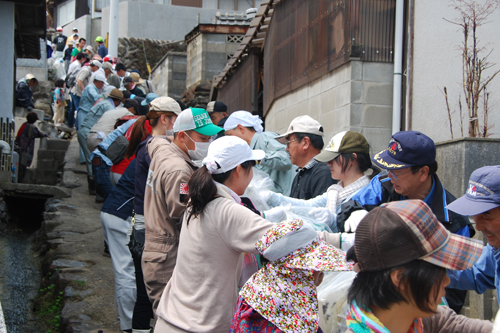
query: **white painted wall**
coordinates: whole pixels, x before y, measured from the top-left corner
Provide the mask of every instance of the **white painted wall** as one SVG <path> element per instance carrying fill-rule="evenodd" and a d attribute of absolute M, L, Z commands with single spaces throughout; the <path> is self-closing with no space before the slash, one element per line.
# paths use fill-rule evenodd
<path fill-rule="evenodd" d="M 415 27 L 414 40 L 412 129 L 420 131 L 428 135 L 436 142 L 447 140 L 451 139 L 445 101 L 442 87 L 447 86 L 451 107 L 456 110 L 453 124 L 456 139 L 459 133 L 458 108 L 458 96 L 462 95 L 462 104 L 465 105 L 462 87 L 461 52 L 458 48 L 464 39 L 459 27 L 444 20 L 444 18 L 452 20 L 458 16 L 457 12 L 449 6 L 449 1 L 423 0 L 414 1 L 415 5 Z M 489 23 L 479 28 L 479 37 L 482 44 L 493 50 L 489 58 L 492 63 L 497 63 L 495 69 L 500 69 L 500 38 L 498 34 L 500 30 L 500 8 L 489 17 Z M 489 123 L 494 126 L 491 131 L 496 138 L 500 137 L 500 76 L 497 76 L 490 86 L 490 110 Z M 464 135 L 468 135 L 467 123 L 464 123 Z"/>
<path fill-rule="evenodd" d="M 125 1 L 119 3 L 119 32 L 118 37 L 125 37 L 146 38 L 160 40 L 168 40 L 175 41 L 184 39 L 186 34 L 190 32 L 198 23 L 198 13 L 200 16 L 200 23 L 212 23 L 215 19 L 215 14 L 221 10 L 209 8 L 200 8 L 162 4 L 147 3 L 134 1 Z M 102 24 L 101 33 L 104 38 L 109 30 L 109 7 L 102 9 Z M 225 10 L 222 12 L 235 13 L 237 12 Z"/>
<path fill-rule="evenodd" d="M 14 31 L 15 27 L 14 16 L 14 8 L 15 4 L 12 2 L 0 2 L 0 24 L 1 26 L 0 43 L 3 47 L 0 50 L 0 57 L 5 65 L 2 67 L 2 77 L 3 87 L 0 91 L 0 99 L 2 102 L 2 106 L 0 109 L 0 117 L 13 119 L 13 102 L 14 77 Z"/>

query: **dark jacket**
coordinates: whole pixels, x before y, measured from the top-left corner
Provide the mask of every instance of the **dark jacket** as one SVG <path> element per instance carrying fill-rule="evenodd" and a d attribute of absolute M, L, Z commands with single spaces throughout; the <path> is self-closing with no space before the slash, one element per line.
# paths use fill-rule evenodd
<path fill-rule="evenodd" d="M 135 89 L 129 90 L 130 93 L 135 95 L 141 97 L 145 98 L 145 95 L 143 91 L 141 90 L 136 86 L 133 88 Z"/>
<path fill-rule="evenodd" d="M 371 180 L 370 184 L 353 196 L 350 201 L 342 205 L 341 213 L 337 218 L 344 221 L 349 217 L 351 212 L 360 209 L 364 209 L 369 211 L 383 203 L 395 201 L 404 200 L 404 197 L 397 193 L 394 188 L 386 171 L 383 171 Z M 468 218 L 446 209 L 446 205 L 457 199 L 452 194 L 445 190 L 437 175 L 433 175 L 435 184 L 434 195 L 430 207 L 436 217 L 450 232 L 455 233 L 466 226 L 469 226 L 470 236 L 474 237 L 475 231 Z"/>
<path fill-rule="evenodd" d="M 146 147 L 147 143 L 152 137 L 150 134 L 146 139 L 139 144 L 136 151 L 136 155 L 135 162 L 136 160 L 135 177 L 135 192 L 134 209 L 136 214 L 144 215 L 144 200 L 146 183 L 151 159 L 147 151 Z"/>
<path fill-rule="evenodd" d="M 108 51 L 104 44 L 100 44 L 100 46 L 98 48 L 98 53 L 100 57 L 104 59 L 108 53 Z"/>
<path fill-rule="evenodd" d="M 101 211 L 118 217 L 125 220 L 133 214 L 134 203 L 136 160 L 133 159 L 110 194 L 105 201 L 101 209 Z"/>
<path fill-rule="evenodd" d="M 21 81 L 16 85 L 15 92 L 15 104 L 16 106 L 25 107 L 25 108 L 30 107 L 34 108 L 34 103 L 33 94 L 30 88 L 26 82 L 22 81 Z"/>
<path fill-rule="evenodd" d="M 336 183 L 336 181 L 332 179 L 330 169 L 326 163 L 318 162 L 310 168 L 301 168 L 297 169 L 297 173 L 292 183 L 291 188 L 290 197 L 298 199 L 303 199 L 307 200 L 323 194 L 332 185 Z"/>

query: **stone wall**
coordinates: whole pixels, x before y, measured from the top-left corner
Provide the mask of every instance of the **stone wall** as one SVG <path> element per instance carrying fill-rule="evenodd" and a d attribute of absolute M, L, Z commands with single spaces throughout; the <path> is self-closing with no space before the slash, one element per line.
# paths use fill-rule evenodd
<path fill-rule="evenodd" d="M 156 88 L 158 95 L 171 97 L 175 99 L 180 99 L 183 92 L 184 92 L 186 83 L 186 52 L 170 52 L 163 57 L 165 58 L 152 69 L 151 80 Z"/>
<path fill-rule="evenodd" d="M 162 60 L 167 53 L 171 51 L 180 52 L 186 52 L 186 47 L 184 43 L 177 43 L 173 44 L 168 41 L 134 38 L 119 38 L 118 43 L 118 57 L 120 62 L 124 63 L 128 71 L 135 69 L 140 70 L 142 78 L 148 79 L 148 72 L 144 55 L 143 43 L 144 43 L 147 59 L 152 69 Z"/>
<path fill-rule="evenodd" d="M 301 115 L 308 115 L 322 123 L 325 133 L 325 143 L 329 141 L 334 135 L 342 131 L 350 130 L 362 133 L 367 139 L 373 152 L 385 149 L 391 137 L 392 113 L 392 80 L 393 64 L 370 62 L 363 62 L 355 59 L 318 79 L 275 100 L 265 116 L 266 130 L 280 133 L 284 133 L 293 119 Z"/>

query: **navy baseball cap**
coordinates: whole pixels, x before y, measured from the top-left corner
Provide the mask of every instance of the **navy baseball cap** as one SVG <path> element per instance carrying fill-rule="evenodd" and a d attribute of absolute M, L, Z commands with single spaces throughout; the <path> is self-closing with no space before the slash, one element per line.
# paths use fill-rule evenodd
<path fill-rule="evenodd" d="M 500 206 L 500 165 L 494 166 L 486 166 L 478 169 L 473 172 L 470 177 L 468 187 L 466 194 L 449 204 L 446 208 L 461 215 L 472 216 L 480 214 L 492 209 Z"/>
<path fill-rule="evenodd" d="M 400 169 L 420 165 L 429 165 L 435 162 L 436 148 L 432 139 L 420 132 L 416 131 L 401 131 L 394 134 L 390 140 L 388 148 L 372 156 L 372 161 L 378 166 L 383 169 L 392 170 Z"/>

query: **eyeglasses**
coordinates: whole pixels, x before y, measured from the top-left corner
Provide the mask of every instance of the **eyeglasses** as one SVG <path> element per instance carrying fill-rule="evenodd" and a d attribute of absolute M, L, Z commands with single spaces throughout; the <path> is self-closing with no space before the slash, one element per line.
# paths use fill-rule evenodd
<path fill-rule="evenodd" d="M 410 169 L 405 172 L 403 172 L 397 175 L 395 174 L 390 170 L 388 170 L 389 177 L 390 176 L 392 176 L 390 177 L 397 181 L 399 177 L 410 172 L 412 170 Z"/>
<path fill-rule="evenodd" d="M 291 142 L 298 141 L 297 139 L 293 139 L 295 140 L 286 141 L 285 144 L 287 147 L 288 147 Z"/>

